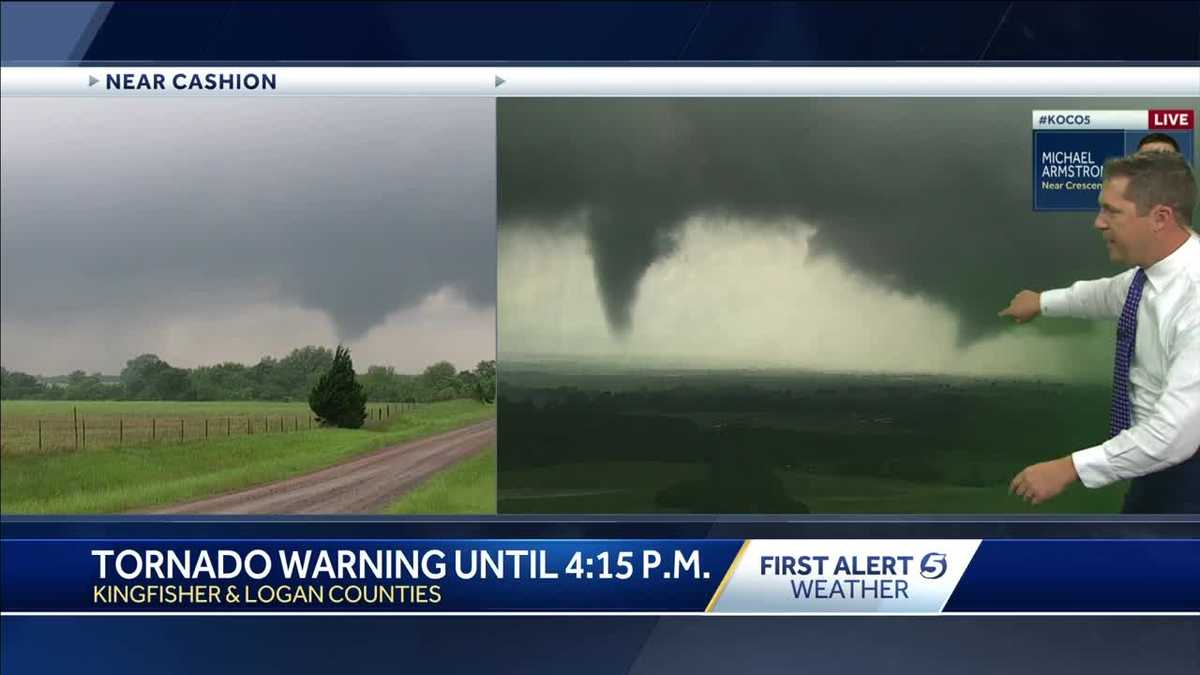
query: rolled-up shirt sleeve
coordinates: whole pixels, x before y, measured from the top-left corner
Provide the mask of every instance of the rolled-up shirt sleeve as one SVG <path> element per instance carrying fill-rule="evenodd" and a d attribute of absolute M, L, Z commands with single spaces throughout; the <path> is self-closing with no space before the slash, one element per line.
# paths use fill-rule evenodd
<path fill-rule="evenodd" d="M 1101 487 L 1116 481 L 1142 476 L 1162 470 L 1191 458 L 1200 446 L 1200 320 L 1194 320 L 1179 329 L 1170 354 L 1165 389 L 1145 420 L 1137 420 L 1133 426 L 1102 444 L 1075 452 L 1072 458 L 1081 482 L 1089 488 Z"/>
<path fill-rule="evenodd" d="M 1115 318 L 1120 316 L 1129 287 L 1136 272 L 1135 268 L 1113 277 L 1093 280 L 1079 281 L 1066 288 L 1043 291 L 1040 295 L 1040 305 L 1041 313 L 1049 317 L 1063 317 L 1093 319 Z"/>

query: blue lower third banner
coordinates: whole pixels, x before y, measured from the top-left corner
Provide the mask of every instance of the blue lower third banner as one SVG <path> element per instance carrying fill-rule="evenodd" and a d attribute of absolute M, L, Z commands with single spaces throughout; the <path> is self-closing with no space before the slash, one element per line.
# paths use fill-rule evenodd
<path fill-rule="evenodd" d="M 702 613 L 725 614 L 881 613 L 896 614 L 979 613 L 1200 613 L 1200 540 L 856 540 L 844 539 L 498 540 L 68 540 L 5 539 L 2 548 L 0 603 L 4 614 L 177 613 L 509 613 Z"/>

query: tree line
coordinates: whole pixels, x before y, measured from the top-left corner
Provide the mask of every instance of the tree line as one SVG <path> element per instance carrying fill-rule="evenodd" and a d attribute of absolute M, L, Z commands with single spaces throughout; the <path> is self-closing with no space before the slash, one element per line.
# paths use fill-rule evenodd
<path fill-rule="evenodd" d="M 304 346 L 279 359 L 267 356 L 252 366 L 231 362 L 188 369 L 173 366 L 154 354 L 144 354 L 127 361 L 118 378 L 78 370 L 49 382 L 27 373 L 0 368 L 0 398 L 7 400 L 155 400 L 188 401 L 238 400 L 255 401 L 305 401 L 320 377 L 330 369 L 334 361 L 334 352 L 326 347 Z M 482 361 L 472 370 L 458 371 L 453 364 L 443 361 L 430 365 L 419 374 L 398 374 L 392 366 L 372 366 L 355 377 L 368 401 L 407 401 L 426 402 L 465 398 L 475 399 L 489 403 L 495 400 L 496 380 L 495 360 Z"/>

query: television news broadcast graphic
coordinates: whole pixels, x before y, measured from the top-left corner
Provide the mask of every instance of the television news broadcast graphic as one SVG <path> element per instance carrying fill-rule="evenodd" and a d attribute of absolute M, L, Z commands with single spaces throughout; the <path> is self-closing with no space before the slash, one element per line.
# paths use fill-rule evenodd
<path fill-rule="evenodd" d="M 995 316 L 1015 284 L 1051 289 L 1116 273 L 1093 226 L 1097 190 L 1087 189 L 1088 212 L 1030 209 L 1029 159 L 1079 157 L 1095 162 L 1136 149 L 1144 126 L 1192 125 L 1185 98 L 966 96 L 907 97 L 506 97 L 498 100 L 500 410 L 499 507 L 502 512 L 883 513 L 1117 513 L 1124 486 L 1088 489 L 1077 483 L 1057 499 L 1032 507 L 1008 494 L 1009 483 L 1021 468 L 1104 441 L 1111 389 L 1114 322 L 1037 322 L 1024 330 Z M 1035 131 L 1031 144 L 1026 126 L 1031 111 L 1046 124 L 1091 124 L 1116 131 Z M 1175 133 L 1184 153 L 1194 152 L 1190 129 Z M 1066 181 L 1078 203 L 1082 181 Z M 1033 162 L 1037 173 L 1063 167 Z M 1082 101 L 1081 112 L 1055 112 Z"/>
<path fill-rule="evenodd" d="M 1103 181 L 1103 164 L 1106 159 L 1131 154 L 1137 151 L 1142 140 L 1150 134 L 1161 134 L 1174 139 L 1180 153 L 1192 164 L 1195 154 L 1195 110 L 1191 108 L 1166 108 L 1145 110 L 1033 110 L 1033 197 L 1036 210 L 1094 211 Z"/>
<path fill-rule="evenodd" d="M 6 280 L 43 280 L 18 297 L 6 282 L 5 359 L 69 354 L 73 365 L 46 361 L 37 370 L 82 372 L 29 387 L 32 397 L 293 398 L 269 409 L 229 403 L 205 412 L 187 400 L 150 415 L 138 401 L 9 403 L 4 443 L 10 450 L 93 450 L 68 462 L 33 452 L 6 455 L 5 512 L 377 512 L 411 479 L 375 483 L 349 497 L 325 488 L 359 477 L 315 460 L 292 473 L 286 433 L 309 430 L 305 382 L 318 371 L 291 372 L 306 351 L 226 374 L 218 362 L 287 352 L 296 333 L 324 343 L 344 338 L 367 365 L 372 430 L 394 431 L 412 403 L 473 395 L 486 372 L 428 367 L 415 381 L 386 370 L 399 359 L 469 363 L 489 355 L 492 242 L 490 198 L 499 180 L 500 338 L 508 364 L 499 406 L 510 414 L 498 460 L 500 510 L 515 512 L 1000 512 L 1025 509 L 1002 490 L 1017 461 L 1001 435 L 978 431 L 1024 413 L 1030 449 L 1056 424 L 1062 445 L 1084 445 L 1088 425 L 1062 422 L 1106 396 L 1102 384 L 1074 382 L 1088 357 L 1096 374 L 1108 348 L 1101 330 L 1007 337 L 976 298 L 999 291 L 998 275 L 967 274 L 945 249 L 977 245 L 1065 277 L 1101 274 L 1075 214 L 1039 214 L 1020 227 L 1052 244 L 1030 258 L 999 221 L 1027 199 L 1012 178 L 1030 152 L 1014 144 L 1031 109 L 1059 109 L 1069 100 L 1028 96 L 1051 91 L 1145 93 L 1143 98 L 1085 98 L 1116 106 L 1151 103 L 1160 110 L 1194 87 L 1188 69 L 1053 69 L 1034 79 L 1015 69 L 653 69 L 190 67 L 124 66 L 104 68 L 7 68 L 2 85 L 8 100 L 9 158 L 55 151 L 76 159 L 44 182 L 69 190 L 86 183 L 115 202 L 87 218 L 119 221 L 105 247 L 91 247 L 87 265 L 57 268 L 43 262 L 87 242 L 45 244 L 45 232 L 84 227 L 87 219 L 34 183 L 25 162 L 10 168 L 6 236 Z M 146 269 L 119 264 L 125 255 L 155 260 L 159 217 L 123 194 L 157 173 L 156 155 L 89 177 L 121 145 L 119 111 L 137 113 L 143 143 L 192 147 L 174 126 L 204 130 L 183 178 L 142 198 L 174 201 L 189 229 L 210 231 L 212 246 L 192 248 L 170 275 L 137 291 L 161 304 L 166 293 L 187 292 L 193 301 L 130 319 L 119 290 L 148 278 Z M 145 464 L 114 448 L 126 442 L 181 443 L 198 451 L 146 479 Z M 243 460 L 214 441 L 271 445 L 279 470 L 252 478 Z M 231 192 L 211 172 L 245 165 L 237 147 L 258 146 L 265 171 Z M 1076 491 L 1043 511 L 1113 512 L 1119 493 Z M 96 106 L 96 115 L 57 134 L 76 139 L 47 149 L 38 144 L 63 110 Z M 273 83 L 272 89 L 195 89 L 167 84 L 250 77 Z M 910 155 L 938 165 L 896 175 L 885 161 L 863 164 L 854 158 Z M 74 313 L 56 312 L 66 278 L 87 273 Z M 57 473 L 98 461 L 70 494 L 53 493 Z M 946 202 L 927 216 L 890 208 L 915 194 Z M 267 281 L 270 307 L 245 308 L 246 288 Z M 640 171 L 615 163 L 611 151 L 638 146 Z M 976 418 L 976 427 L 945 425 L 942 405 Z M 316 259 L 356 271 L 322 282 Z M 241 199 L 241 207 L 213 218 L 200 205 Z M 827 397 L 830 390 L 844 397 L 788 415 L 794 402 Z M 201 340 L 186 341 L 198 314 L 214 313 Z M 562 422 L 556 448 L 544 457 L 541 434 Z M 645 449 L 615 464 L 603 452 L 640 445 Z M 82 359 L 104 347 L 108 376 Z M 313 170 L 316 157 L 332 154 L 352 162 Z M 315 126 L 305 146 L 289 142 L 296 127 Z M 375 288 L 399 285 L 404 291 L 358 294 L 346 284 Z M 293 175 L 275 195 L 254 186 Z M 383 440 L 378 434 L 338 456 L 344 459 Z M 929 446 L 884 452 L 878 440 Z M 63 315 L 81 322 L 73 333 L 55 330 Z M 416 222 L 435 226 L 440 238 L 413 234 Z M 355 119 L 354 131 L 310 119 Z M 500 134 L 499 168 L 484 161 Z M 579 97 L 587 89 L 638 96 Z M 184 456 L 148 451 L 151 464 Z M 454 340 L 410 333 L 422 325 Z M 980 96 L 943 96 L 965 86 Z M 259 382 L 261 369 L 288 375 Z M 630 211 L 654 187 L 648 208 Z M 338 232 L 321 225 L 350 219 Z M 807 179 L 793 182 L 776 164 Z M 941 142 L 956 127 L 960 143 Z M 395 446 L 396 462 L 414 456 Z"/>
<path fill-rule="evenodd" d="M 3 543 L 4 616 L 142 614 L 213 615 L 589 613 L 669 615 L 850 614 L 1053 614 L 1070 613 L 1196 615 L 1200 610 L 1200 585 L 1193 576 L 1200 559 L 1200 541 L 1184 538 L 881 538 L 822 538 L 821 534 L 888 530 L 883 522 L 832 520 L 799 525 L 783 520 L 716 523 L 698 519 L 617 523 L 583 519 L 570 525 L 581 537 L 518 536 L 554 530 L 555 524 L 530 522 L 363 523 L 328 521 L 323 529 L 362 537 L 293 536 L 298 521 L 242 521 L 230 529 L 257 537 L 212 538 L 212 522 L 180 520 L 167 529 L 151 523 L 73 522 L 68 530 L 27 519 L 12 522 Z M 742 529 L 784 535 L 802 531 L 813 536 L 741 539 L 721 535 Z M 1139 528 L 1155 535 L 1189 532 L 1187 523 Z M 445 539 L 439 533 L 472 530 L 485 536 Z M 987 524 L 959 525 L 942 529 L 987 531 Z M 662 535 L 670 531 L 712 533 L 700 538 Z M 1059 526 L 1083 531 L 1084 520 Z M 389 536 L 402 530 L 412 538 Z M 1116 526 L 1093 529 L 1116 533 Z M 999 521 L 989 528 L 1002 533 Z"/>
<path fill-rule="evenodd" d="M 754 672 L 1008 672 L 1023 666 L 1051 672 L 1192 672 L 1200 656 L 1195 640 L 1195 587 L 1178 568 L 1195 564 L 1191 553 L 1170 545 L 1196 541 L 1196 524 L 1180 518 L 1060 517 L 1048 512 L 1077 510 L 1083 493 L 1072 492 L 1034 517 L 926 516 L 913 513 L 976 504 L 983 510 L 1025 509 L 989 486 L 997 466 L 980 466 L 978 474 L 930 463 L 874 465 L 852 451 L 841 468 L 860 475 L 851 491 L 821 477 L 826 466 L 782 467 L 783 501 L 767 463 L 749 466 L 750 480 L 714 481 L 701 467 L 575 465 L 578 485 L 565 482 L 561 464 L 527 465 L 503 491 L 504 510 L 569 512 L 619 504 L 627 513 L 582 523 L 568 516 L 499 516 L 478 521 L 322 515 L 231 517 L 131 514 L 73 519 L 59 500 L 56 515 L 28 517 L 0 513 L 5 571 L 17 560 L 17 574 L 2 581 L 0 671 L 8 672 L 385 672 L 396 671 L 699 673 L 733 668 Z M 138 3 L 6 3 L 2 5 L 5 117 L 15 84 L 40 86 L 36 77 L 13 73 L 14 53 L 64 67 L 60 87 L 46 71 L 42 96 L 81 96 L 93 103 L 198 103 L 205 96 L 225 96 L 260 105 L 298 94 L 317 107 L 322 97 L 806 97 L 1022 97 L 1032 102 L 1013 117 L 1022 166 L 998 178 L 1005 192 L 1015 182 L 1019 196 L 1005 213 L 1030 217 L 1025 119 L 1031 110 L 1193 108 L 1199 82 L 1189 71 L 1184 94 L 1168 92 L 1173 67 L 1042 69 L 1037 77 L 1024 77 L 1030 58 L 1187 59 L 1186 70 L 1195 64 L 1194 11 L 1162 3 L 1139 5 L 1150 27 L 1129 22 L 1130 7 L 1074 4 L 856 5 L 841 20 L 818 22 L 842 9 L 825 4 L 687 3 L 520 5 L 400 3 L 179 5 L 179 10 Z M 215 581 L 256 600 L 253 608 L 194 604 L 204 591 L 174 595 L 174 611 L 137 603 L 162 589 L 208 582 L 111 578 L 116 565 L 155 564 L 149 550 L 192 556 L 193 576 L 206 550 L 216 568 L 243 563 L 240 575 Z M 642 341 L 664 278 L 680 277 L 680 257 L 707 264 L 722 235 L 717 227 L 655 242 L 676 256 L 656 259 L 637 290 L 629 343 Z M 672 520 L 666 511 L 709 507 L 697 494 L 713 484 L 740 495 L 761 477 L 765 504 L 785 504 L 793 516 Z M 338 558 L 381 551 L 417 558 L 420 579 L 368 581 L 336 569 Z M 1018 58 L 984 73 L 970 68 L 806 68 L 820 58 L 951 58 L 971 62 Z M 335 577 L 304 581 L 249 578 L 264 558 L 280 567 L 280 551 L 326 552 Z M 709 420 L 683 409 L 677 429 L 698 421 L 723 441 L 760 440 L 763 414 L 734 415 L 723 405 Z M 923 427 L 887 411 L 814 428 L 808 416 L 784 431 L 836 435 L 847 428 L 886 429 L 891 440 Z M 437 578 L 436 553 L 503 566 L 505 580 Z M 54 42 L 19 17 L 29 9 L 61 16 L 86 14 L 71 33 Z M 562 68 L 574 58 L 607 59 L 611 65 L 702 59 L 714 68 Z M 528 267 L 539 272 L 585 261 L 578 279 L 598 276 L 591 261 L 546 246 Z M 649 161 L 671 139 L 686 149 L 686 138 L 651 125 L 630 156 Z M 288 503 L 255 501 L 267 513 L 344 510 L 289 494 Z M 865 609 L 846 593 L 887 594 L 904 603 L 903 592 L 921 589 L 921 602 Z M 395 241 L 349 236 L 395 266 L 420 267 L 427 261 L 394 261 Z M 1076 388 L 1044 386 L 1025 394 L 1030 405 L 1077 396 Z M 625 585 L 676 560 L 681 551 L 680 578 Z M 101 564 L 108 565 L 101 595 L 109 610 L 52 610 L 94 601 Z M 871 509 L 890 502 L 891 517 L 821 516 L 821 511 Z M 76 501 L 101 514 L 125 508 L 90 500 L 94 494 L 68 483 Z M 975 421 L 972 407 L 944 405 L 944 417 L 964 426 Z M 683 170 L 652 187 L 666 196 L 695 177 Z M 863 332 L 902 344 L 905 331 L 863 324 Z M 549 595 L 560 602 L 556 610 L 512 609 L 511 597 L 528 606 Z M 100 450 L 89 413 L 86 449 L 60 452 L 76 458 Z M 646 408 L 626 407 L 618 424 L 643 427 Z M 260 261 L 274 263 L 295 245 L 282 236 Z M 100 211 L 95 191 L 69 192 L 80 208 Z M 354 152 L 321 152 L 325 166 L 351 165 Z M 341 477 L 355 499 L 376 493 L 357 482 L 362 474 Z M 705 333 L 703 305 L 679 342 Z M 324 609 L 290 591 L 303 586 L 326 595 Z M 772 608 L 778 603 L 799 594 L 809 594 L 797 613 Z M 973 130 L 951 125 L 940 143 L 953 145 Z M 1043 243 L 1046 229 L 1014 230 L 1014 238 Z M 280 429 L 279 446 L 299 451 L 301 437 Z M 344 119 L 335 113 L 310 124 L 315 135 Z M 135 75 L 131 88 L 108 89 L 108 76 Z M 939 595 L 962 572 L 940 614 L 930 609 Z M 556 59 L 555 68 L 520 68 L 528 58 Z M 456 512 L 463 502 L 429 500 L 436 512 Z M 946 299 L 936 290 L 917 294 L 936 310 Z M 236 454 L 223 453 L 231 474 L 246 473 Z M 789 68 L 761 67 L 769 59 L 805 59 Z M 883 165 L 878 153 L 860 167 L 864 177 Z M 578 441 L 547 430 L 547 446 Z M 649 502 L 660 515 L 637 517 L 636 504 Z M 201 457 L 192 470 L 201 475 L 219 468 Z M 798 243 L 783 237 L 767 244 L 792 252 Z M 1046 430 L 1041 447 L 1070 440 Z M 455 65 L 433 78 L 420 66 Z M 47 611 L 11 610 L 10 598 Z M 95 488 L 105 476 L 75 469 Z M 885 116 L 872 123 L 903 128 L 903 120 Z M 599 442 L 612 420 L 591 423 Z M 373 361 L 355 348 L 359 372 Z M 186 438 L 206 431 L 187 419 Z M 623 406 L 639 393 L 613 391 Z M 450 611 L 456 602 L 474 603 L 476 610 Z M 346 59 L 372 59 L 370 72 Z M 319 188 L 305 196 L 319 202 L 329 194 Z M 877 305 L 863 304 L 862 316 L 881 313 Z M 544 386 L 525 371 L 521 385 Z M 426 204 L 420 195 L 394 210 Z M 969 228 L 989 224 L 968 213 Z M 368 426 L 392 426 L 394 414 Z M 454 340 L 451 328 L 434 340 Z"/>
<path fill-rule="evenodd" d="M 5 68 L 2 297 L 3 301 L 4 424 L 0 432 L 3 513 L 375 513 L 412 508 L 411 488 L 468 460 L 480 468 L 480 487 L 437 490 L 434 498 L 467 493 L 477 495 L 461 509 L 494 511 L 490 472 L 495 445 L 494 100 L 484 97 L 273 97 L 256 88 L 247 96 L 220 96 L 220 90 L 188 90 L 172 98 L 151 99 L 154 89 L 108 100 L 105 83 L 277 80 L 282 69 L 148 71 L 129 67 L 114 72 Z M 96 96 L 12 94 L 19 81 L 38 82 L 67 80 Z M 342 355 L 362 397 L 317 389 Z M 61 197 L 87 193 L 91 209 Z M 329 407 L 357 402 L 358 409 L 340 415 Z"/>

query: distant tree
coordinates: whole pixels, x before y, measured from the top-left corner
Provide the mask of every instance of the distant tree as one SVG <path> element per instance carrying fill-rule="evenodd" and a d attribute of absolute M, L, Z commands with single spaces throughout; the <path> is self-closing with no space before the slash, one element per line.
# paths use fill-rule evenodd
<path fill-rule="evenodd" d="M 245 365 L 233 362 L 227 362 L 212 366 L 200 366 L 190 371 L 189 380 L 198 400 L 252 400 L 256 392 L 254 384 Z M 307 395 L 307 387 L 302 394 Z"/>
<path fill-rule="evenodd" d="M 120 381 L 123 386 L 123 396 L 139 400 L 196 400 L 196 394 L 190 379 L 190 371 L 180 368 L 176 368 L 153 354 L 143 354 L 127 362 L 120 375 Z M 77 375 L 73 373 L 69 380 Z"/>
<path fill-rule="evenodd" d="M 125 367 L 120 374 L 120 379 L 125 388 L 126 394 L 131 398 L 136 399 L 149 398 L 148 394 L 158 373 L 164 368 L 171 367 L 154 354 L 143 354 L 135 358 L 127 361 Z"/>
<path fill-rule="evenodd" d="M 291 351 L 287 356 L 279 360 L 277 364 L 277 382 L 287 390 L 290 396 L 302 396 L 308 392 L 323 372 L 327 371 L 333 362 L 334 354 L 329 348 L 314 346 L 306 346 Z"/>
<path fill-rule="evenodd" d="M 0 366 L 0 398 L 7 399 L 20 399 L 39 398 L 44 396 L 48 389 L 37 377 L 20 371 L 8 371 Z"/>
<path fill-rule="evenodd" d="M 123 386 L 119 384 L 106 384 L 101 373 L 87 374 L 83 371 L 77 370 L 68 375 L 66 385 L 61 388 L 61 397 L 68 400 L 108 400 L 120 398 L 123 393 Z"/>
<path fill-rule="evenodd" d="M 24 373 L 0 368 L 0 397 L 5 399 L 84 400 L 302 400 L 309 398 L 317 382 L 331 370 L 336 354 L 325 347 L 305 346 L 294 350 L 280 360 L 266 355 L 253 367 L 233 362 L 185 369 L 174 367 L 154 354 L 143 354 L 127 362 L 116 381 L 99 373 L 89 374 L 81 370 L 45 379 Z M 397 373 L 393 366 L 370 366 L 364 374 L 356 377 L 365 400 L 419 402 L 471 397 L 486 402 L 495 401 L 496 379 L 495 361 L 481 361 L 474 370 L 459 372 L 450 362 L 442 361 L 425 368 L 419 375 Z"/>
<path fill-rule="evenodd" d="M 446 389 L 456 390 L 457 370 L 454 365 L 446 361 L 441 361 L 426 368 L 420 376 L 421 383 L 427 391 L 435 393 L 435 398 L 439 398 Z"/>
<path fill-rule="evenodd" d="M 336 350 L 330 367 L 317 381 L 309 394 L 308 400 L 311 408 L 322 424 L 344 428 L 360 428 L 366 417 L 366 397 L 361 384 L 357 382 L 349 350 L 339 345 Z"/>
<path fill-rule="evenodd" d="M 363 386 L 368 401 L 394 401 L 411 400 L 411 396 L 406 396 L 407 390 L 411 388 L 410 384 L 414 376 L 395 373 L 394 367 L 373 365 L 369 367 L 366 374 L 359 376 L 359 381 Z"/>
<path fill-rule="evenodd" d="M 164 363 L 164 367 L 156 372 L 148 388 L 144 391 L 148 400 L 195 400 L 195 393 L 191 386 L 188 370 L 170 366 Z"/>
<path fill-rule="evenodd" d="M 457 380 L 457 391 L 456 393 L 458 398 L 478 398 L 478 377 L 475 372 L 468 370 L 464 370 L 458 373 Z"/>
<path fill-rule="evenodd" d="M 474 397 L 485 403 L 491 403 L 495 401 L 496 395 L 496 363 L 494 359 L 487 361 L 482 361 L 478 363 L 474 372 L 475 376 L 475 390 L 473 393 Z"/>

